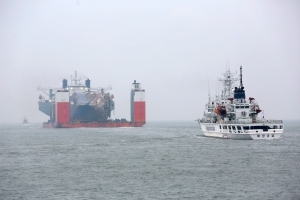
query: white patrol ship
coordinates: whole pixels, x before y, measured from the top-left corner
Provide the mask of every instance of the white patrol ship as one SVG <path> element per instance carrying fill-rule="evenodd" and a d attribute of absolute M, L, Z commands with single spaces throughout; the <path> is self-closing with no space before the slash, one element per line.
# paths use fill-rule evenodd
<path fill-rule="evenodd" d="M 224 87 L 220 96 L 216 95 L 215 101 L 209 97 L 208 104 L 205 105 L 204 118 L 198 120 L 204 135 L 208 137 L 225 138 L 245 140 L 254 140 L 265 139 L 270 140 L 279 138 L 283 132 L 283 120 L 266 120 L 264 117 L 259 119 L 257 114 L 262 111 L 255 99 L 251 97 L 247 101 L 242 81 L 242 65 L 240 68 L 240 86 L 233 89 L 232 87 L 234 82 L 238 80 L 238 78 L 234 78 L 234 75 L 228 68 L 223 75 L 225 77 L 219 79 L 223 84 Z"/>

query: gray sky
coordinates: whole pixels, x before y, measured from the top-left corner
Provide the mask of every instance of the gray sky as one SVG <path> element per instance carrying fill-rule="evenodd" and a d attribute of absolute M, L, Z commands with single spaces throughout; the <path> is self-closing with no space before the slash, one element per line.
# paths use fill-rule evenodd
<path fill-rule="evenodd" d="M 243 65 L 243 79 L 247 97 L 255 97 L 261 108 L 265 110 L 265 117 L 271 119 L 300 119 L 297 107 L 300 102 L 300 1 L 260 1 L 200 1 L 196 0 L 172 1 L 112 1 L 72 0 L 30 1 L 1 0 L 0 5 L 0 81 L 1 85 L 0 112 L 0 122 L 21 122 L 25 114 L 30 122 L 40 122 L 48 120 L 47 116 L 38 111 L 38 96 L 42 93 L 37 91 L 36 86 L 53 87 L 61 87 L 63 78 L 68 78 L 76 69 L 79 75 L 90 78 L 92 87 L 112 85 L 111 93 L 115 95 L 116 109 L 113 118 L 129 118 L 130 114 L 129 104 L 131 83 L 136 79 L 146 91 L 147 109 L 147 120 L 194 120 L 202 116 L 207 99 L 209 78 L 211 94 L 215 93 L 218 87 L 217 80 L 225 70 L 227 60 L 233 72 L 240 70 L 238 66 Z"/>

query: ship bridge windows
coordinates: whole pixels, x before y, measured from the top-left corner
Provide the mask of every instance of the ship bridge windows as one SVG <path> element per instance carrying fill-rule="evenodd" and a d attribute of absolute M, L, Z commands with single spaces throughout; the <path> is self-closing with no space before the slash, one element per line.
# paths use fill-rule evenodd
<path fill-rule="evenodd" d="M 274 129 L 278 129 L 278 126 L 276 125 L 274 125 Z"/>
<path fill-rule="evenodd" d="M 232 126 L 232 130 L 236 130 L 236 127 L 234 126 Z"/>
<path fill-rule="evenodd" d="M 222 126 L 224 127 L 222 128 L 227 130 L 227 126 Z"/>
<path fill-rule="evenodd" d="M 249 109 L 249 105 L 236 105 L 235 108 L 238 109 Z"/>
<path fill-rule="evenodd" d="M 283 129 L 283 125 L 282 126 L 281 124 L 280 129 Z"/>
<path fill-rule="evenodd" d="M 263 129 L 263 131 L 268 131 L 268 129 L 272 129 L 268 126 L 251 126 L 252 131 L 254 129 Z"/>
<path fill-rule="evenodd" d="M 241 126 L 237 126 L 238 133 L 242 132 L 241 131 Z"/>
<path fill-rule="evenodd" d="M 243 126 L 244 131 L 245 130 L 249 130 L 249 126 Z"/>

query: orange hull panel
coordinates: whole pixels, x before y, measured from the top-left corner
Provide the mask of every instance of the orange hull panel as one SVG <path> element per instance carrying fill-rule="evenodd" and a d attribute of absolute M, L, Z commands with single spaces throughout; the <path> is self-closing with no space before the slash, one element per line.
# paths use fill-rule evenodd
<path fill-rule="evenodd" d="M 69 117 L 70 109 L 69 102 L 57 102 L 56 105 L 56 118 L 58 123 L 69 122 L 70 120 L 70 115 Z"/>
<path fill-rule="evenodd" d="M 135 122 L 139 122 L 142 121 L 140 122 L 146 121 L 145 103 L 144 101 L 142 102 L 134 102 L 134 120 Z"/>

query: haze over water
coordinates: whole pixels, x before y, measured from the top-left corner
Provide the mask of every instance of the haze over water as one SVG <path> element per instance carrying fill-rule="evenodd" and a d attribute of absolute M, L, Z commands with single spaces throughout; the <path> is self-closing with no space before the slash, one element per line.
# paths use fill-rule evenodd
<path fill-rule="evenodd" d="M 67 129 L 44 129 L 41 124 L 32 124 L 25 126 L 14 124 L 0 124 L 0 199 L 281 199 L 300 199 L 300 161 L 299 157 L 300 149 L 299 121 L 285 121 L 285 132 L 279 140 L 267 141 L 249 141 L 218 139 L 203 137 L 199 125 L 195 121 L 185 122 L 150 122 L 143 128 L 105 128 L 95 129 L 91 128 Z"/>
<path fill-rule="evenodd" d="M 68 0 L 64 1 L 20 1 L 0 1 L 0 104 L 0 199 L 195 199 L 300 199 L 299 114 L 294 108 L 300 103 L 300 39 L 300 4 L 298 0 L 276 1 L 201 1 L 197 0 L 175 1 L 113 1 Z M 93 87 L 105 87 L 112 85 L 116 108 L 111 118 L 130 118 L 130 87 L 134 79 L 146 90 L 147 120 L 168 120 L 172 122 L 149 122 L 142 128 L 82 129 L 43 129 L 42 123 L 50 118 L 38 110 L 38 96 L 44 92 L 37 91 L 36 86 L 60 88 L 64 79 L 69 79 L 76 69 L 82 81 L 89 78 Z M 216 82 L 226 68 L 226 62 L 233 73 L 243 66 L 243 81 L 247 98 L 255 97 L 266 118 L 284 120 L 284 133 L 280 140 L 270 141 L 245 141 L 216 139 L 203 137 L 199 126 L 194 120 L 202 117 L 209 91 L 213 97 L 222 86 Z M 27 126 L 19 125 L 25 115 L 31 124 Z"/>
<path fill-rule="evenodd" d="M 29 1 L 8 0 L 0 2 L 0 93 L 4 95 L 0 100 L 0 122 L 20 122 L 25 115 L 30 122 L 45 122 L 50 118 L 37 109 L 38 96 L 46 94 L 37 90 L 37 86 L 61 88 L 63 79 L 69 80 L 76 69 L 82 81 L 90 78 L 92 87 L 102 87 L 113 86 L 109 93 L 114 94 L 116 108 L 114 118 L 130 118 L 130 92 L 132 80 L 137 80 L 146 91 L 147 120 L 195 120 L 201 116 L 208 97 L 208 87 L 213 97 L 221 86 L 217 81 L 225 71 L 227 62 L 233 72 L 239 71 L 239 66 L 243 65 L 243 80 L 247 99 L 254 96 L 268 119 L 300 119 L 298 112 L 292 112 L 300 100 L 300 58 L 300 22 L 300 0 L 277 1 L 237 0 L 224 1 L 214 0 L 207 1 L 191 0 L 166 0 L 138 1 L 134 0 L 118 1 L 69 0 L 61 1 L 57 0 Z"/>

